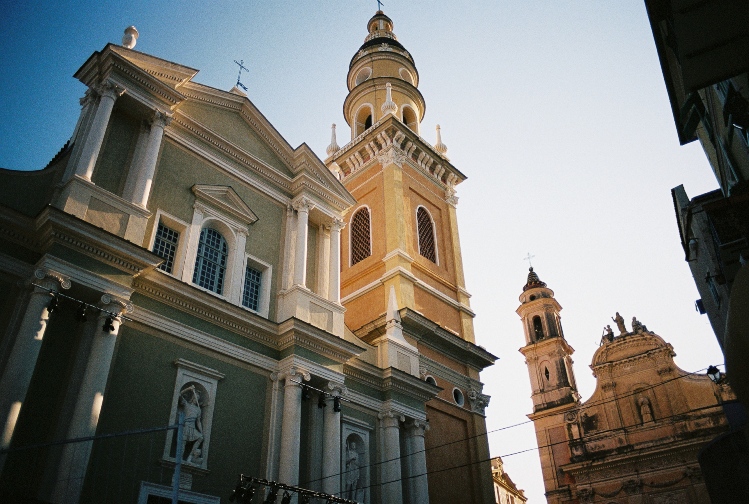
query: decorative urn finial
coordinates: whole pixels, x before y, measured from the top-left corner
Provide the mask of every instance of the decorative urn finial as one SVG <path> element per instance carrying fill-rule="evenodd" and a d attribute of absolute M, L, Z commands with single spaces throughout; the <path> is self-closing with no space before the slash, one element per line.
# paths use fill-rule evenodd
<path fill-rule="evenodd" d="M 129 49 L 133 49 L 136 45 L 139 34 L 138 30 L 133 26 L 129 26 L 124 30 L 124 34 L 122 38 L 122 46 Z"/>
<path fill-rule="evenodd" d="M 337 152 L 340 148 L 337 143 L 336 138 L 336 124 L 332 124 L 331 141 L 330 145 L 326 148 L 326 153 L 330 156 Z"/>
<path fill-rule="evenodd" d="M 386 101 L 382 104 L 381 109 L 384 115 L 391 114 L 395 115 L 397 113 L 398 107 L 392 100 L 392 93 L 391 91 L 392 87 L 390 83 L 386 83 Z"/>
<path fill-rule="evenodd" d="M 441 134 L 441 128 L 439 124 L 436 127 L 436 142 L 434 146 L 435 150 L 441 154 L 441 155 L 445 156 L 448 149 L 446 145 L 442 143 Z"/>

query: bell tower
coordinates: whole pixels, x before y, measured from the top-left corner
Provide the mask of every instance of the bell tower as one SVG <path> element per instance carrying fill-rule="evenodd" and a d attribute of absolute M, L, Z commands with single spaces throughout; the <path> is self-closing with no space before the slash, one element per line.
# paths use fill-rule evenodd
<path fill-rule="evenodd" d="M 522 293 L 519 298 L 521 305 L 516 311 L 521 318 L 523 324 L 526 345 L 519 351 L 525 356 L 532 387 L 532 397 L 535 413 L 555 408 L 559 406 L 578 402 L 580 398 L 576 386 L 571 357 L 574 351 L 564 338 L 559 312 L 563 309 L 554 297 L 554 293 L 538 276 L 531 267 Z"/>
<path fill-rule="evenodd" d="M 352 58 L 347 75 L 348 94 L 343 105 L 343 115 L 351 130 L 350 141 L 341 148 L 336 142 L 335 124 L 325 163 L 357 201 L 345 215 L 341 239 L 340 284 L 341 304 L 346 308 L 345 323 L 359 343 L 371 345 L 366 368 L 358 363 L 347 364 L 342 372 L 354 383 L 370 372 L 368 387 L 380 380 L 384 396 L 380 414 L 381 482 L 408 476 L 400 482 L 382 486 L 380 501 L 390 504 L 440 502 L 482 503 L 494 501 L 484 414 L 490 397 L 482 393 L 479 371 L 494 363 L 496 357 L 474 343 L 473 316 L 465 284 L 458 230 L 456 186 L 466 178 L 451 162 L 438 125 L 433 144 L 422 138 L 421 128 L 426 103 L 418 89 L 419 77 L 413 57 L 393 34 L 393 21 L 380 10 L 367 23 L 367 36 Z M 402 470 L 397 465 L 399 445 L 413 456 L 404 458 Z"/>
<path fill-rule="evenodd" d="M 379 10 L 368 22 L 368 33 L 363 44 L 351 60 L 347 81 L 349 93 L 344 103 L 344 116 L 351 129 L 351 140 L 355 139 L 374 124 L 391 114 L 396 117 L 418 135 L 420 131 L 420 124 L 425 114 L 425 100 L 417 88 L 419 76 L 412 56 L 398 41 L 394 33 L 392 20 Z"/>

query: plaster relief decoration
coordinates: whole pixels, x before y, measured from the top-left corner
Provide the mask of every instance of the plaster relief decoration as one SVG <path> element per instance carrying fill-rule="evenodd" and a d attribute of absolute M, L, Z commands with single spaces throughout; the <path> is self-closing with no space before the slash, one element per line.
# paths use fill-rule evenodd
<path fill-rule="evenodd" d="M 344 423 L 342 431 L 343 443 L 341 447 L 342 453 L 342 480 L 341 484 L 342 494 L 344 498 L 365 504 L 369 504 L 369 455 L 368 451 L 369 441 L 369 432 L 363 428 Z"/>
<path fill-rule="evenodd" d="M 170 425 L 175 425 L 178 421 L 180 411 L 184 414 L 183 436 L 181 441 L 177 439 L 175 430 L 168 431 L 166 443 L 163 456 L 164 460 L 175 462 L 178 442 L 182 444 L 182 461 L 185 466 L 207 469 L 208 453 L 209 449 L 213 415 L 218 381 L 222 379 L 224 375 L 212 369 L 179 358 L 175 363 L 177 367 L 177 376 L 174 391 L 170 416 Z"/>

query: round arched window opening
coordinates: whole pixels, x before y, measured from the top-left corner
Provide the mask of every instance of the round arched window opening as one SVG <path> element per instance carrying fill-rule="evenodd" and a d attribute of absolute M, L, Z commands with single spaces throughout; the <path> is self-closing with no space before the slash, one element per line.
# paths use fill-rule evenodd
<path fill-rule="evenodd" d="M 457 405 L 462 407 L 464 405 L 465 401 L 464 396 L 461 390 L 457 388 L 453 388 L 453 396 L 454 400 Z"/>
<path fill-rule="evenodd" d="M 400 67 L 402 68 L 399 69 L 399 74 L 402 79 L 408 82 L 413 85 L 415 85 L 413 77 L 411 73 L 405 68 Z"/>
<path fill-rule="evenodd" d="M 358 72 L 355 79 L 355 85 L 358 85 L 370 78 L 372 74 L 372 69 L 368 67 L 365 67 L 358 71 Z"/>
<path fill-rule="evenodd" d="M 427 375 L 425 379 L 426 382 L 434 386 L 437 386 L 437 382 L 436 382 L 435 378 L 430 375 Z"/>

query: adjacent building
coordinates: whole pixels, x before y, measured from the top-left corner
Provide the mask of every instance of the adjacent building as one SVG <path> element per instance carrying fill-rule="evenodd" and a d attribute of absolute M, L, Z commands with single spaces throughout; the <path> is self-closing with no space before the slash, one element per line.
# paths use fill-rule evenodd
<path fill-rule="evenodd" d="M 674 1 L 666 0 L 645 0 L 647 10 L 679 140 L 682 145 L 699 140 L 719 186 L 718 190 L 690 198 L 683 186 L 674 187 L 672 195 L 682 245 L 700 296 L 695 309 L 707 315 L 724 354 L 734 390 L 745 405 L 749 405 L 749 370 L 743 363 L 749 348 L 749 309 L 749 271 L 744 267 L 749 257 L 749 6 L 745 0 Z"/>
<path fill-rule="evenodd" d="M 717 435 L 727 432 L 729 428 L 723 405 L 734 398 L 726 382 L 715 384 L 707 375 L 684 372 L 674 362 L 675 352 L 670 344 L 633 317 L 631 331 L 617 313 L 618 335 L 611 330 L 593 356 L 591 368 L 596 379 L 596 389 L 588 400 L 582 401 L 578 392 L 571 357 L 574 351 L 565 338 L 560 317 L 561 308 L 553 293 L 531 268 L 520 298 L 519 314 L 525 334 L 525 345 L 520 350 L 526 359 L 532 388 L 533 411 L 529 416 L 535 426 L 547 502 L 551 504 L 600 502 L 613 503 L 709 503 L 708 489 L 698 462 L 699 451 Z"/>
<path fill-rule="evenodd" d="M 0 170 L 0 497 L 45 502 L 164 502 L 178 482 L 180 503 L 225 502 L 240 473 L 341 496 L 366 504 L 484 503 L 494 501 L 484 413 L 489 397 L 483 394 L 479 373 L 497 358 L 475 343 L 468 292 L 465 287 L 457 225 L 455 186 L 466 178 L 448 159 L 441 140 L 432 145 L 419 136 L 425 106 L 413 58 L 394 36 L 392 21 L 380 11 L 367 23 L 368 35 L 350 63 L 344 115 L 351 128 L 351 142 L 340 149 L 333 138 L 324 163 L 305 144 L 292 148 L 239 88 L 224 91 L 194 82 L 195 69 L 132 49 L 139 33 L 130 26 L 121 45 L 110 44 L 95 52 L 74 75 L 87 86 L 74 136 L 45 169 L 35 172 Z M 184 417 L 181 440 L 173 428 Z"/>
<path fill-rule="evenodd" d="M 527 500 L 522 489 L 519 490 L 508 474 L 504 470 L 504 465 L 501 457 L 494 457 L 491 462 L 493 482 L 494 482 L 495 504 L 525 504 Z"/>

